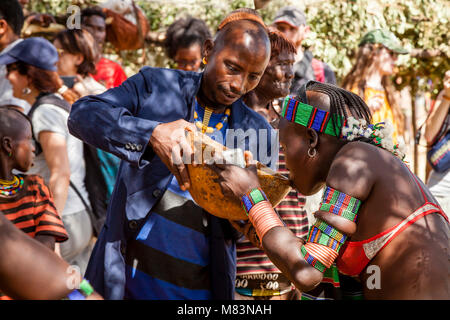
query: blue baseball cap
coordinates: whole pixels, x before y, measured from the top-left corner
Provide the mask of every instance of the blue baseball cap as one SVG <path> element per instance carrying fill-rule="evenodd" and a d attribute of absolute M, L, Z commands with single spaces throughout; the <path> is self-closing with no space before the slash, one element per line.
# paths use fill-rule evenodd
<path fill-rule="evenodd" d="M 51 42 L 41 37 L 30 37 L 32 38 L 27 38 L 17 44 L 10 50 L 5 53 L 0 55 L 0 65 L 6 65 L 20 61 L 41 69 L 51 71 L 57 71 L 56 63 L 59 59 L 58 52 Z"/>

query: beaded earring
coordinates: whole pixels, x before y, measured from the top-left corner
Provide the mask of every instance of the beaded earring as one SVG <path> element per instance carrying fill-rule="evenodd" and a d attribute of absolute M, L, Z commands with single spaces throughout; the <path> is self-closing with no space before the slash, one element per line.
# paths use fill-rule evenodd
<path fill-rule="evenodd" d="M 206 57 L 203 57 L 202 62 L 204 65 L 207 65 Z"/>

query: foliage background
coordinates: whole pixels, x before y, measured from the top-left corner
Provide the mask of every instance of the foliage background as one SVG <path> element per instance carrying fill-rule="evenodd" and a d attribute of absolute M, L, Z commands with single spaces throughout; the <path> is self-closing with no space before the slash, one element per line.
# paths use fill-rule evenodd
<path fill-rule="evenodd" d="M 295 5 L 304 10 L 312 31 L 309 38 L 304 43 L 305 47 L 309 47 L 316 57 L 328 63 L 335 72 L 338 80 L 342 79 L 351 67 L 359 40 L 365 32 L 378 27 L 387 28 L 397 35 L 407 49 L 413 49 L 413 53 L 399 57 L 398 78 L 396 82 L 401 86 L 410 85 L 414 91 L 425 90 L 437 95 L 445 71 L 450 69 L 450 41 L 449 37 L 450 17 L 450 0 L 337 0 L 333 1 L 315 0 L 272 0 L 264 8 L 259 10 L 266 23 L 270 24 L 277 10 L 286 5 Z M 188 15 L 203 19 L 213 31 L 226 14 L 239 7 L 254 7 L 252 0 L 134 0 L 147 15 L 152 31 L 163 32 L 178 18 Z M 131 52 L 124 51 L 117 53 L 110 46 L 109 53 L 122 62 L 128 75 L 134 74 L 144 64 L 161 67 L 170 67 L 171 63 L 165 56 L 163 48 L 154 44 L 148 44 L 145 49 Z M 55 15 L 65 15 L 68 5 L 77 5 L 81 8 L 103 2 L 102 0 L 31 0 L 28 5 L 29 11 L 49 13 Z M 427 57 L 426 49 L 436 49 L 433 58 Z"/>

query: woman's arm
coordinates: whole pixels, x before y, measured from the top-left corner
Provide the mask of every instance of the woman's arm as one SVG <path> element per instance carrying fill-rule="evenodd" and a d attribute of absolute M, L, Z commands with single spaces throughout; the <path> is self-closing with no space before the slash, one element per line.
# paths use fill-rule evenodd
<path fill-rule="evenodd" d="M 433 109 L 431 113 L 426 122 L 425 132 L 424 136 L 427 142 L 430 146 L 434 141 L 442 126 L 449 112 L 450 100 L 450 70 L 446 72 L 444 80 L 444 88 L 438 95 Z"/>
<path fill-rule="evenodd" d="M 55 205 L 60 215 L 62 214 L 67 199 L 68 189 L 70 181 L 70 166 L 67 151 L 66 140 L 64 136 L 56 132 L 44 131 L 39 132 L 39 139 L 45 159 L 50 171 L 50 177 L 48 185 L 50 190 L 52 193 Z"/>
<path fill-rule="evenodd" d="M 295 285 L 301 291 L 310 291 L 322 281 L 324 268 L 330 267 L 333 261 L 337 257 L 339 249 L 333 249 L 319 243 L 319 239 L 330 241 L 334 241 L 334 237 L 320 236 L 304 244 L 286 227 L 281 226 L 282 222 L 271 207 L 264 207 L 254 199 L 248 202 L 253 204 L 248 215 L 258 234 L 261 239 L 262 247 L 270 259 Z M 360 202 L 366 199 L 375 180 L 371 170 L 365 160 L 365 152 L 355 144 L 343 147 L 336 157 L 331 166 L 326 183 L 334 192 L 341 193 L 357 198 L 354 202 Z M 260 187 L 256 173 L 249 168 L 243 169 L 235 166 L 214 164 L 211 168 L 219 175 L 218 181 L 224 193 L 228 195 L 244 199 L 243 195 L 256 188 Z M 335 238 L 342 239 L 340 247 L 347 236 L 351 236 L 356 230 L 355 218 L 351 219 L 347 216 L 334 214 L 329 211 L 330 203 L 326 203 L 315 214 L 318 221 L 331 227 Z M 326 259 L 320 259 L 323 263 L 310 264 L 307 260 L 314 256 L 317 252 Z M 348 213 L 357 212 L 360 206 L 351 207 L 342 205 L 342 212 Z M 306 251 L 309 256 L 305 255 L 302 250 Z M 364 176 L 360 172 L 365 172 Z"/>
<path fill-rule="evenodd" d="M 72 272 L 68 263 L 56 256 L 53 252 L 37 241 L 28 236 L 12 224 L 0 213 L 0 259 L 0 290 L 9 296 L 15 299 L 60 299 L 65 297 L 74 289 L 69 285 L 81 280 L 80 276 Z M 94 293 L 86 299 L 103 299 L 96 293 Z"/>

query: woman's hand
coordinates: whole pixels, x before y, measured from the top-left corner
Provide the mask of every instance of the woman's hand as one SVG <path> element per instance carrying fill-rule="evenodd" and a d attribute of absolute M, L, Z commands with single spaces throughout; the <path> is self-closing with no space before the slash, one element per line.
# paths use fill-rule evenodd
<path fill-rule="evenodd" d="M 217 180 L 221 188 L 224 195 L 229 197 L 236 198 L 240 201 L 241 197 L 246 193 L 252 189 L 260 187 L 259 180 L 257 174 L 256 165 L 252 164 L 245 168 L 243 168 L 233 165 L 225 164 L 221 164 L 217 163 L 210 164 L 209 167 L 216 172 L 219 176 Z"/>

